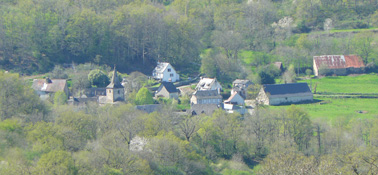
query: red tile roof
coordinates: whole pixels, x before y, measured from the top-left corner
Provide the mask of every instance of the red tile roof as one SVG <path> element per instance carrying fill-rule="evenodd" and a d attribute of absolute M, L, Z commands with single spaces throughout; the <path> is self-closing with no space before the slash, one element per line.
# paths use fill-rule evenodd
<path fill-rule="evenodd" d="M 322 68 L 320 67 L 325 67 L 331 69 L 337 69 L 354 67 L 355 68 L 365 67 L 365 66 L 361 58 L 362 57 L 360 57 L 356 55 L 323 55 L 321 56 L 314 56 L 313 58 L 318 69 Z"/>

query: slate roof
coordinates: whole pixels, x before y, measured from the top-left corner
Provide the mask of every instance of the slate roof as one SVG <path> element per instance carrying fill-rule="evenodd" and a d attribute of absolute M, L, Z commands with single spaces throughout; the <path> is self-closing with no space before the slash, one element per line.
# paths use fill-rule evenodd
<path fill-rule="evenodd" d="M 212 114 L 215 110 L 219 109 L 220 106 L 215 104 L 193 104 L 192 106 L 191 104 L 191 109 L 186 111 L 188 112 L 188 113 L 192 115 L 199 115 L 201 114 L 212 115 Z"/>
<path fill-rule="evenodd" d="M 233 81 L 233 84 L 242 84 L 247 85 L 245 84 L 251 83 L 251 84 L 253 83 L 248 80 L 238 79 L 237 79 Z"/>
<path fill-rule="evenodd" d="M 271 95 L 282 95 L 287 94 L 306 93 L 312 93 L 307 83 L 292 83 L 288 84 L 275 84 L 263 85 L 264 90 L 265 92 L 270 94 Z"/>
<path fill-rule="evenodd" d="M 159 91 L 161 90 L 163 86 L 166 88 L 169 93 L 175 93 L 180 91 L 174 86 L 175 85 L 171 82 L 162 82 L 158 90 Z"/>
<path fill-rule="evenodd" d="M 193 95 L 195 95 L 197 97 L 208 97 L 212 96 L 212 97 L 216 96 L 220 96 L 220 93 L 219 95 L 217 90 L 198 90 L 194 92 Z"/>
<path fill-rule="evenodd" d="M 114 65 L 114 69 L 112 78 L 110 84 L 105 88 L 124 88 L 120 82 L 117 74 L 116 68 Z"/>
<path fill-rule="evenodd" d="M 62 91 L 64 92 L 64 89 L 66 86 L 67 81 L 64 79 L 50 79 L 46 78 L 48 79 L 34 79 L 33 81 L 32 88 L 37 91 L 51 92 L 55 92 Z"/>
<path fill-rule="evenodd" d="M 334 69 L 348 68 L 352 67 L 357 68 L 365 67 L 364 62 L 363 64 L 362 58 L 356 55 L 324 55 L 320 56 L 314 56 L 313 58 L 316 65 L 319 70 L 323 66 L 327 67 L 325 68 Z"/>
<path fill-rule="evenodd" d="M 162 109 L 162 105 L 158 104 L 150 104 L 148 105 L 139 105 L 135 106 L 135 109 L 146 112 L 146 113 L 150 113 L 161 110 Z"/>

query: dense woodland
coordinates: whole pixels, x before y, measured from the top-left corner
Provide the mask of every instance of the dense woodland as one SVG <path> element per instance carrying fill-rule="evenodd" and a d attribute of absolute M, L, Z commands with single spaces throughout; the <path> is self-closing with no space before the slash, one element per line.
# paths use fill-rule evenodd
<path fill-rule="evenodd" d="M 269 65 L 272 61 L 282 61 L 286 69 L 282 76 L 282 82 L 295 82 L 295 74 L 311 74 L 312 56 L 330 54 L 359 54 L 367 66 L 366 71 L 376 71 L 376 59 L 378 55 L 376 28 L 378 24 L 378 1 L 372 0 L 171 0 L 0 0 L 0 68 L 10 72 L 0 71 L 0 174 L 207 174 L 378 174 L 378 118 L 358 118 L 353 115 L 339 117 L 332 120 L 313 119 L 302 108 L 292 105 L 285 110 L 257 107 L 253 115 L 228 114 L 220 110 L 209 116 L 204 115 L 192 116 L 176 115 L 175 101 L 165 102 L 163 110 L 149 114 L 136 110 L 133 105 L 142 103 L 136 91 L 149 93 L 144 87 L 150 83 L 148 77 L 157 61 L 168 61 L 185 77 L 202 73 L 210 77 L 216 77 L 223 83 L 228 83 L 237 78 L 247 78 L 258 84 L 275 83 L 280 73 Z M 70 91 L 79 95 L 84 88 L 91 86 L 103 87 L 111 76 L 106 74 L 115 63 L 120 72 L 130 74 L 125 76 L 130 83 L 128 98 L 134 100 L 129 104 L 99 107 L 95 102 L 79 108 L 66 105 L 59 93 L 49 101 L 41 101 L 20 74 L 36 74 L 50 72 L 49 76 L 53 78 L 71 78 Z M 102 77 L 103 81 L 96 81 L 90 78 L 91 72 Z M 78 66 L 65 72 L 65 65 L 73 63 Z M 142 145 L 142 150 L 134 149 L 135 144 Z"/>
<path fill-rule="evenodd" d="M 358 29 L 378 27 L 377 0 L 277 0 L 273 1 L 267 0 L 147 0 L 87 0 L 83 1 L 69 0 L 1 0 L 0 5 L 0 64 L 2 69 L 31 74 L 49 72 L 56 65 L 67 63 L 88 63 L 112 65 L 117 64 L 120 71 L 128 73 L 138 71 L 150 74 L 157 61 L 168 61 L 181 72 L 187 74 L 198 73 L 202 64 L 201 72 L 226 79 L 236 76 L 242 78 L 250 74 L 250 68 L 240 68 L 245 62 L 245 58 L 254 60 L 246 63 L 250 66 L 257 67 L 265 65 L 273 61 L 282 61 L 287 68 L 292 63 L 300 74 L 312 66 L 312 56 L 328 54 L 357 54 L 363 57 L 366 64 L 374 61 L 377 54 L 375 47 L 376 40 L 374 32 L 332 32 L 333 29 Z M 250 52 L 253 55 L 243 56 L 243 51 Z"/>

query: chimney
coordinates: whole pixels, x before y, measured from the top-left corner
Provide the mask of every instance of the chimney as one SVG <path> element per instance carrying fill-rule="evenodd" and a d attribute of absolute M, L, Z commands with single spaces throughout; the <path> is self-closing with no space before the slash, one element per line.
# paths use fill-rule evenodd
<path fill-rule="evenodd" d="M 45 79 L 47 84 L 52 83 L 51 79 L 49 77 L 45 77 L 47 78 Z"/>

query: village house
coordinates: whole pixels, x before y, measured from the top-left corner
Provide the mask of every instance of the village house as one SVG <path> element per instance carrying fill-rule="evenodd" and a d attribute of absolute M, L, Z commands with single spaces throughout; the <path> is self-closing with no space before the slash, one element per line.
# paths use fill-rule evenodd
<path fill-rule="evenodd" d="M 248 80 L 236 79 L 237 80 L 233 81 L 233 87 L 231 91 L 231 95 L 235 93 L 236 92 L 242 97 L 245 99 L 247 94 L 247 89 L 249 85 L 253 85 L 253 83 L 252 82 Z"/>
<path fill-rule="evenodd" d="M 152 74 L 154 79 L 160 80 L 163 82 L 174 82 L 179 81 L 179 75 L 171 65 L 170 63 L 164 62 L 158 62 L 157 65 L 153 71 L 153 73 Z"/>
<path fill-rule="evenodd" d="M 281 84 L 263 85 L 260 91 L 256 100 L 259 104 L 270 105 L 275 105 L 288 104 L 304 102 L 313 100 L 313 95 L 307 83 L 291 83 L 289 84 Z"/>
<path fill-rule="evenodd" d="M 33 82 L 32 87 L 37 93 L 40 97 L 40 98 L 45 100 L 55 93 L 59 91 L 61 91 L 65 93 L 68 100 L 69 95 L 69 91 L 67 85 L 67 81 L 64 79 L 51 79 L 47 77 L 46 79 L 34 79 Z"/>
<path fill-rule="evenodd" d="M 178 100 L 179 95 L 179 91 L 174 85 L 172 82 L 162 82 L 161 84 L 155 93 L 155 98 L 164 97 L 164 98 L 168 98 L 173 99 L 171 98 Z"/>
<path fill-rule="evenodd" d="M 217 78 L 202 78 L 202 76 L 199 82 L 196 87 L 196 90 L 204 91 L 207 90 L 218 90 L 219 93 L 222 89 L 222 86 L 220 84 L 216 79 Z"/>
<path fill-rule="evenodd" d="M 239 112 L 241 114 L 245 114 L 244 100 L 242 96 L 240 96 L 238 92 L 234 92 L 228 99 L 224 101 L 223 105 L 223 109 L 227 112 L 230 113 Z"/>
<path fill-rule="evenodd" d="M 191 104 L 217 104 L 217 105 L 221 104 L 222 100 L 222 96 L 220 95 L 218 90 L 198 90 L 194 92 L 190 100 Z"/>
<path fill-rule="evenodd" d="M 282 62 L 273 62 L 272 64 L 278 69 L 279 69 L 280 72 L 284 71 L 283 70 Z"/>
<path fill-rule="evenodd" d="M 314 74 L 315 76 L 324 75 L 346 75 L 352 73 L 360 73 L 364 72 L 364 68 L 365 66 L 360 56 L 354 55 L 323 55 L 321 56 L 314 56 L 313 59 L 313 64 Z"/>
<path fill-rule="evenodd" d="M 114 67 L 113 75 L 110 83 L 106 88 L 106 96 L 99 96 L 99 103 L 102 104 L 109 103 L 113 103 L 119 101 L 125 101 L 124 87 L 122 86 L 120 82 L 117 74 L 116 67 Z"/>

